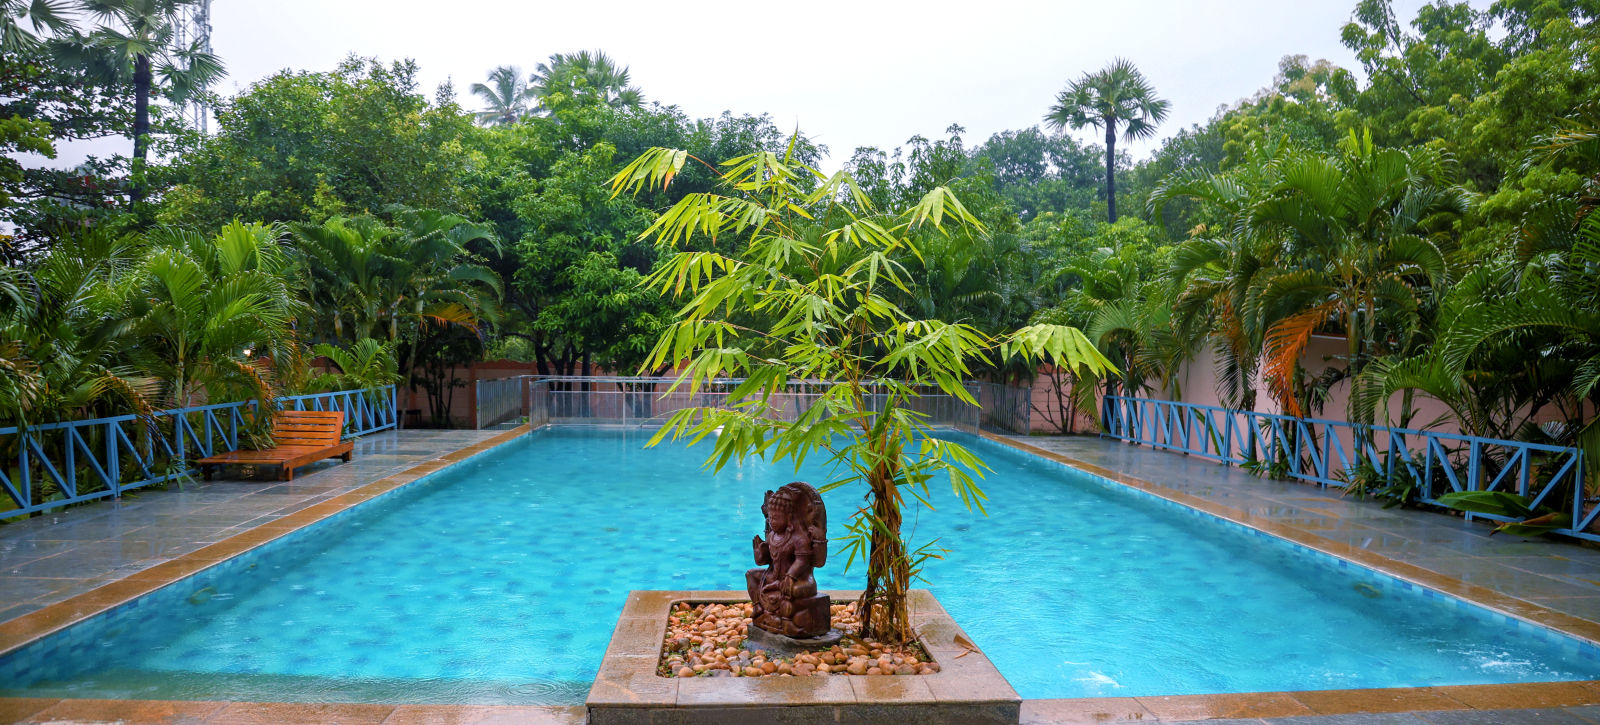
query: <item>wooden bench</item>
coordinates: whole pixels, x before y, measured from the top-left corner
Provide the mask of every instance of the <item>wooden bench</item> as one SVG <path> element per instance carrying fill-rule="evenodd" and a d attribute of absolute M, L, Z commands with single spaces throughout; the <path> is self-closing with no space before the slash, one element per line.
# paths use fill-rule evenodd
<path fill-rule="evenodd" d="M 339 457 L 348 463 L 352 458 L 353 442 L 341 442 L 345 413 L 336 411 L 297 411 L 285 410 L 274 414 L 273 438 L 277 446 L 267 450 L 239 450 L 202 458 L 197 462 L 206 480 L 210 480 L 212 467 L 233 464 L 256 465 L 275 465 L 279 467 L 281 480 L 292 480 L 294 469 L 328 458 Z"/>

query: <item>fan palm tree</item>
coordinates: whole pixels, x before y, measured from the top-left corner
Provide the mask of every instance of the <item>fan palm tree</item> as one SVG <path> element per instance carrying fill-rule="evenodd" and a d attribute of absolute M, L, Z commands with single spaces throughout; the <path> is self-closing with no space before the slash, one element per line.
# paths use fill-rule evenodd
<path fill-rule="evenodd" d="M 533 93 L 523 78 L 521 70 L 514 66 L 499 66 L 488 74 L 488 83 L 474 83 L 469 91 L 484 101 L 488 108 L 475 114 L 480 124 L 487 126 L 513 124 L 528 112 Z"/>
<path fill-rule="evenodd" d="M 21 54 L 25 51 L 35 51 L 43 44 L 42 38 L 64 34 L 72 29 L 72 24 L 65 11 L 65 4 L 57 0 L 0 0 L 0 52 Z"/>
<path fill-rule="evenodd" d="M 1166 118 L 1170 103 L 1156 96 L 1154 89 L 1132 62 L 1125 59 L 1118 59 L 1097 73 L 1087 73 L 1063 90 L 1044 119 L 1052 127 L 1058 129 L 1069 127 L 1076 129 L 1091 126 L 1104 130 L 1106 147 L 1106 184 L 1109 222 L 1115 223 L 1117 219 L 1115 188 L 1115 146 L 1120 128 L 1123 139 L 1130 141 L 1154 136 L 1156 126 Z"/>
<path fill-rule="evenodd" d="M 131 82 L 135 96 L 132 202 L 141 201 L 145 193 L 141 172 L 148 156 L 150 122 L 150 98 L 153 91 L 160 90 L 173 103 L 182 103 L 202 91 L 225 73 L 222 61 L 195 42 L 186 47 L 174 47 L 178 17 L 185 7 L 194 4 L 198 0 L 82 0 L 84 9 L 101 24 L 80 43 L 88 51 L 100 51 L 100 57 L 92 59 L 91 72 L 119 82 Z"/>
<path fill-rule="evenodd" d="M 573 99 L 591 99 L 613 107 L 637 107 L 643 103 L 644 98 L 639 88 L 629 85 L 629 70 L 626 66 L 619 68 L 611 58 L 600 50 L 567 54 L 557 53 L 552 55 L 547 63 L 540 63 L 529 79 L 529 92 L 547 109 L 557 96 Z"/>

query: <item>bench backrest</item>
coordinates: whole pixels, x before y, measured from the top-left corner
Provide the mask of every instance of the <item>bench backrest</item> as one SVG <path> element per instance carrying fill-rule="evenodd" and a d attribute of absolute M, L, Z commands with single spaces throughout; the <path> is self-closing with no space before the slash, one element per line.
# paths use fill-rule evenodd
<path fill-rule="evenodd" d="M 332 446 L 339 443 L 343 432 L 345 413 L 337 411 L 305 411 L 283 410 L 275 414 L 273 436 L 277 446 Z"/>

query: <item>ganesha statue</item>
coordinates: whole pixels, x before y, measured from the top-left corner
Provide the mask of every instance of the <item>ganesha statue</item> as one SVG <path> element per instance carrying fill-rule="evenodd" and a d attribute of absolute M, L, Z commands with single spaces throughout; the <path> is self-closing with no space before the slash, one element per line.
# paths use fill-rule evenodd
<path fill-rule="evenodd" d="M 761 509 L 766 521 L 765 540 L 757 535 L 753 541 L 755 563 L 766 567 L 747 570 L 747 588 L 753 605 L 752 625 L 766 632 L 794 639 L 810 639 L 829 634 L 831 622 L 829 597 L 819 594 L 813 570 L 824 565 L 827 553 L 826 514 L 820 494 L 810 485 L 799 481 L 786 484 L 776 491 L 767 491 Z"/>

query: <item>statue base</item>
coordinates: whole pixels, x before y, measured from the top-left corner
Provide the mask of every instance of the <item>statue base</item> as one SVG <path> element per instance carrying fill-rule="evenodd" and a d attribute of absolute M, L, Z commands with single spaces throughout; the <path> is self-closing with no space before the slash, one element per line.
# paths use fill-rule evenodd
<path fill-rule="evenodd" d="M 748 629 L 743 649 L 752 651 L 759 650 L 781 657 L 788 657 L 804 653 L 826 649 L 840 642 L 844 633 L 837 629 L 831 629 L 825 634 L 813 638 L 798 639 L 767 631 L 757 626 L 751 625 Z"/>

